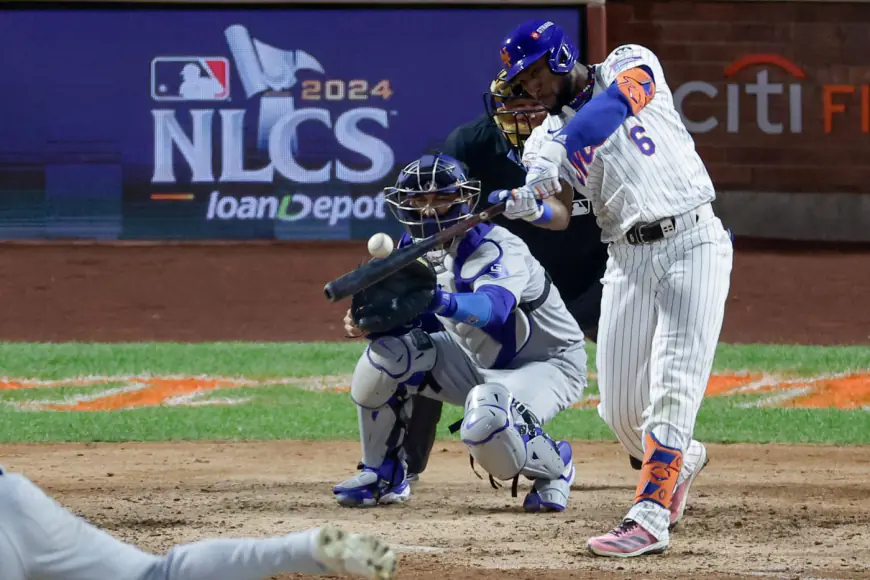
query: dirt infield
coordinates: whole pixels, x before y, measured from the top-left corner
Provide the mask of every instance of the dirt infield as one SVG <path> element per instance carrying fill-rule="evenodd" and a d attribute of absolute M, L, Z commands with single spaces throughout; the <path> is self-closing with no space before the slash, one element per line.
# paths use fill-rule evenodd
<path fill-rule="evenodd" d="M 585 539 L 617 523 L 633 494 L 636 477 L 616 443 L 577 443 L 578 480 L 567 513 L 534 517 L 519 510 L 527 485 L 521 485 L 520 498 L 512 499 L 507 490 L 493 490 L 471 472 L 461 445 L 441 442 L 410 503 L 385 509 L 357 511 L 341 509 L 332 502 L 330 487 L 353 471 L 359 453 L 358 443 L 209 443 L 37 445 L 4 445 L 2 461 L 10 470 L 22 470 L 79 513 L 124 539 L 160 552 L 173 543 L 219 534 L 256 536 L 286 532 L 334 520 L 356 530 L 374 530 L 403 548 L 403 578 L 467 580 L 625 578 L 870 578 L 870 456 L 867 449 L 793 446 L 711 446 L 711 464 L 697 482 L 684 527 L 675 531 L 668 555 L 624 562 L 594 559 L 583 550 Z M 321 294 L 325 281 L 350 269 L 365 258 L 364 243 L 321 245 L 132 245 L 124 246 L 7 244 L 0 253 L 4 314 L 0 340 L 85 341 L 341 340 L 344 303 L 329 304 Z M 722 341 L 835 344 L 870 343 L 870 251 L 786 252 L 738 247 Z"/>
<path fill-rule="evenodd" d="M 185 245 L 128 245 L 124 246 L 0 244 L 0 276 L 5 281 L 2 293 L 5 305 L 0 340 L 59 341 L 203 341 L 222 340 L 269 341 L 342 339 L 341 321 L 348 302 L 327 303 L 322 291 L 325 282 L 350 270 L 367 257 L 364 241 L 349 243 L 311 244 Z M 757 342 L 827 344 L 870 344 L 870 250 L 854 251 L 835 249 L 796 252 L 766 249 L 742 249 L 738 243 L 722 338 L 726 342 Z"/>
<path fill-rule="evenodd" d="M 402 549 L 402 579 L 553 580 L 618 577 L 667 579 L 730 578 L 870 578 L 870 461 L 866 449 L 795 446 L 711 446 L 711 463 L 695 484 L 692 503 L 682 524 L 673 532 L 671 548 L 666 555 L 621 562 L 594 558 L 584 551 L 586 537 L 604 531 L 622 516 L 635 488 L 636 475 L 615 443 L 575 443 L 578 476 L 568 511 L 561 514 L 524 514 L 519 506 L 529 484 L 522 482 L 518 499 L 511 498 L 509 489 L 495 490 L 472 474 L 460 444 L 438 444 L 430 465 L 407 504 L 367 510 L 340 509 L 331 498 L 331 486 L 353 471 L 358 455 L 358 443 L 243 443 L 12 445 L 4 448 L 6 466 L 24 471 L 68 506 L 119 537 L 161 552 L 174 542 L 196 540 L 215 533 L 234 536 L 284 533 L 332 521 L 354 530 L 376 531 Z"/>

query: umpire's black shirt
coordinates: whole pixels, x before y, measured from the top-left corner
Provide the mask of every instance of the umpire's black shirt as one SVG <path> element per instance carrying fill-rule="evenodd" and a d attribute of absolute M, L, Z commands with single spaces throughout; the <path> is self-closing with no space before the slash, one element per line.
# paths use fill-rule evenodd
<path fill-rule="evenodd" d="M 575 214 L 579 208 L 586 208 L 586 214 L 573 216 L 567 229 L 559 231 L 547 230 L 520 219 L 512 221 L 500 215 L 493 220 L 525 241 L 534 257 L 545 267 L 566 302 L 578 297 L 600 281 L 607 259 L 606 245 L 601 242 L 601 233 L 589 204 L 583 197 L 575 193 Z M 455 129 L 447 139 L 443 152 L 465 163 L 471 178 L 481 181 L 480 210 L 490 205 L 487 199 L 490 192 L 499 189 L 512 189 L 524 185 L 526 173 L 524 168 L 512 159 L 512 154 L 504 135 L 488 114 L 484 114 L 476 119 Z"/>

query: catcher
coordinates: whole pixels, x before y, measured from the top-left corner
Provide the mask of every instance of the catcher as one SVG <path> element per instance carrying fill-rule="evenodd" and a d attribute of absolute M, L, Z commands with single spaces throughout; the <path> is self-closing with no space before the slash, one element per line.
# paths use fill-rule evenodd
<path fill-rule="evenodd" d="M 514 497 L 520 474 L 534 482 L 522 505 L 526 511 L 563 511 L 575 476 L 570 443 L 551 439 L 541 427 L 559 412 L 580 400 L 586 385 L 585 338 L 554 285 L 522 240 L 500 227 L 486 222 L 354 297 L 344 323 L 349 336 L 367 335 L 370 343 L 354 369 L 350 394 L 357 405 L 363 453 L 360 472 L 333 488 L 339 504 L 352 507 L 403 502 L 411 496 L 402 444 L 411 412 L 412 393 L 465 407 L 464 418 L 458 430 L 474 461 L 490 474 L 490 482 L 513 480 Z M 387 202 L 407 231 L 400 241 L 400 246 L 422 239 L 471 216 L 480 193 L 479 185 L 466 177 L 458 161 L 443 154 L 426 155 L 404 167 L 395 186 L 384 191 Z"/>

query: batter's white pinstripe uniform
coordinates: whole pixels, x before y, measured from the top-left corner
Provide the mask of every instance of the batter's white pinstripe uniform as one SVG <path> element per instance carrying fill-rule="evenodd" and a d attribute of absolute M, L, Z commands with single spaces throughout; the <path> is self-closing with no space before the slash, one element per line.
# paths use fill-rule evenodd
<path fill-rule="evenodd" d="M 713 184 L 676 109 L 659 60 L 651 51 L 635 44 L 616 48 L 604 62 L 594 68 L 594 95 L 606 90 L 619 73 L 641 66 L 649 68 L 655 83 L 655 96 L 637 115 L 630 116 L 603 144 L 570 155 L 560 170 L 562 178 L 590 200 L 602 231 L 602 240 L 610 243 L 602 302 L 596 365 L 601 393 L 600 414 L 632 455 L 642 458 L 645 433 L 652 433 L 661 444 L 684 451 L 684 463 L 679 483 L 697 467 L 700 445 L 692 439 L 695 421 L 709 377 L 723 319 L 733 257 L 730 236 L 709 206 L 715 195 Z M 637 502 L 628 515 L 660 540 L 668 539 L 668 510 L 652 502 Z M 523 161 L 530 166 L 544 142 L 550 140 L 576 113 L 566 106 L 559 115 L 550 115 L 527 142 Z M 666 237 L 649 243 L 631 245 L 627 238 L 634 226 L 673 217 L 665 223 Z"/>

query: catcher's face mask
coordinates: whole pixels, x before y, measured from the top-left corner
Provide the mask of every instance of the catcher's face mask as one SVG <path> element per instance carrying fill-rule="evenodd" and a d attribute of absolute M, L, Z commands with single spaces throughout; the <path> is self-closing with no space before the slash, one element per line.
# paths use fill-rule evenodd
<path fill-rule="evenodd" d="M 502 71 L 491 83 L 489 92 L 484 94 L 484 105 L 488 113 L 502 132 L 517 155 L 518 159 L 522 158 L 524 144 L 531 134 L 532 130 L 543 122 L 547 115 L 547 110 L 544 106 L 522 90 L 518 84 L 505 82 L 506 72 Z"/>
<path fill-rule="evenodd" d="M 443 154 L 425 155 L 409 164 L 401 171 L 395 187 L 385 188 L 385 199 L 399 222 L 403 224 L 413 239 L 424 239 L 472 215 L 480 194 L 480 182 L 467 179 L 459 161 Z"/>

